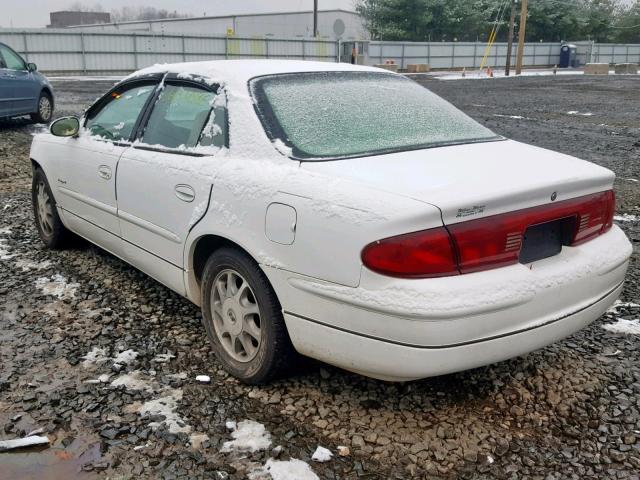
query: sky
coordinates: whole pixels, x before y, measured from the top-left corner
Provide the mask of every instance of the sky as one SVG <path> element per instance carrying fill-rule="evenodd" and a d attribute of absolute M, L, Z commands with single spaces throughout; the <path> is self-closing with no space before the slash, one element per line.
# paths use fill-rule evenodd
<path fill-rule="evenodd" d="M 175 10 L 196 16 L 207 15 L 221 15 L 247 13 L 260 13 L 276 11 L 296 11 L 313 9 L 313 0 L 157 0 L 88 0 L 78 2 L 91 6 L 97 4 L 101 5 L 105 12 L 125 6 L 152 6 L 159 9 Z M 49 23 L 49 11 L 66 10 L 79 0 L 0 0 L 2 13 L 0 17 L 0 27 L 13 27 L 20 28 L 43 27 Z M 318 0 L 320 10 L 340 8 L 349 10 L 353 10 L 353 0 Z"/>

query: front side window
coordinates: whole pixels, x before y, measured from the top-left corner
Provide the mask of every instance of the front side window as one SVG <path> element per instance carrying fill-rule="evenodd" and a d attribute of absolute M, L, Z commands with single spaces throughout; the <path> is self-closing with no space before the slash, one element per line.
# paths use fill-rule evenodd
<path fill-rule="evenodd" d="M 157 101 L 146 125 L 142 139 L 142 143 L 149 145 L 155 145 L 175 149 L 188 149 L 198 146 L 196 145 L 224 147 L 226 136 L 226 123 L 224 103 L 218 98 L 216 93 L 200 88 L 184 85 L 177 85 L 167 84 L 164 88 Z"/>
<path fill-rule="evenodd" d="M 112 91 L 107 102 L 94 112 L 90 111 L 85 126 L 91 135 L 114 141 L 125 141 L 129 140 L 138 118 L 148 99 L 155 89 L 155 84 L 143 84 L 128 89 L 123 86 L 123 90 L 116 89 Z"/>
<path fill-rule="evenodd" d="M 4 45 L 0 45 L 0 54 L 4 60 L 5 68 L 16 70 L 26 70 L 26 65 L 23 59 L 19 55 L 9 48 Z M 1 59 L 0 63 L 2 63 Z"/>
<path fill-rule="evenodd" d="M 501 138 L 466 115 L 444 100 L 411 80 L 398 75 L 368 72 L 320 72 L 276 75 L 256 78 L 250 84 L 260 118 L 271 140 L 280 140 L 292 149 L 294 157 L 303 160 L 344 158 L 457 144 L 496 140 Z"/>

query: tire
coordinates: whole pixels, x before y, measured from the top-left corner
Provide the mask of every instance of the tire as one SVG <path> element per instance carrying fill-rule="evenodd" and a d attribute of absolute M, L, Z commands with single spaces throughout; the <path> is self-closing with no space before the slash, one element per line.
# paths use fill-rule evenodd
<path fill-rule="evenodd" d="M 53 113 L 53 101 L 51 95 L 43 91 L 40 95 L 38 102 L 38 110 L 30 115 L 33 122 L 38 123 L 44 123 L 48 124 L 51 120 Z"/>
<path fill-rule="evenodd" d="M 54 249 L 60 249 L 69 245 L 71 238 L 71 233 L 63 224 L 58 214 L 55 201 L 45 174 L 40 168 L 36 168 L 33 175 L 32 186 L 32 201 L 34 214 L 34 218 L 40 238 L 47 248 Z"/>
<path fill-rule="evenodd" d="M 242 251 L 228 247 L 223 247 L 213 253 L 206 263 L 203 274 L 201 297 L 202 303 L 203 323 L 214 351 L 225 370 L 245 383 L 255 385 L 263 384 L 284 375 L 294 363 L 296 353 L 291 343 L 285 324 L 280 303 L 267 278 L 255 261 Z"/>

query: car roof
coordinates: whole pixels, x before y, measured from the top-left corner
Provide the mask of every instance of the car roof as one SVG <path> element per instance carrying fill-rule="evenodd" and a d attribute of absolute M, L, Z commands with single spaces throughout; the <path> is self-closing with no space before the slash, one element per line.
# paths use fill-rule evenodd
<path fill-rule="evenodd" d="M 176 73 L 185 76 L 194 75 L 207 78 L 216 83 L 224 84 L 228 87 L 241 89 L 245 89 L 248 81 L 258 76 L 290 73 L 319 72 L 331 71 L 340 72 L 346 71 L 388 73 L 388 71 L 373 67 L 342 63 L 298 60 L 251 59 L 243 60 L 222 60 L 165 64 L 157 64 L 138 71 L 130 75 L 127 79 L 158 73 Z"/>

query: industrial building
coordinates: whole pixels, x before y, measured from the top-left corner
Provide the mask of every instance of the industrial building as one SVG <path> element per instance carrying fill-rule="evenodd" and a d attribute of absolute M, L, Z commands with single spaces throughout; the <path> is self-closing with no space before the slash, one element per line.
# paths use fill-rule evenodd
<path fill-rule="evenodd" d="M 69 28 L 80 28 L 85 31 L 129 32 L 176 33 L 219 35 L 242 37 L 267 37 L 282 38 L 313 37 L 313 11 L 308 11 L 295 12 L 232 15 L 228 16 L 212 16 L 144 21 L 133 21 L 117 23 L 97 23 L 93 25 L 76 25 Z M 318 32 L 321 39 L 366 40 L 369 36 L 362 18 L 357 13 L 343 10 L 326 10 L 318 12 Z"/>
<path fill-rule="evenodd" d="M 54 12 L 50 12 L 50 23 L 46 28 L 62 28 L 74 25 L 99 24 L 112 22 L 111 21 L 110 13 L 106 12 L 82 11 L 58 11 Z"/>

